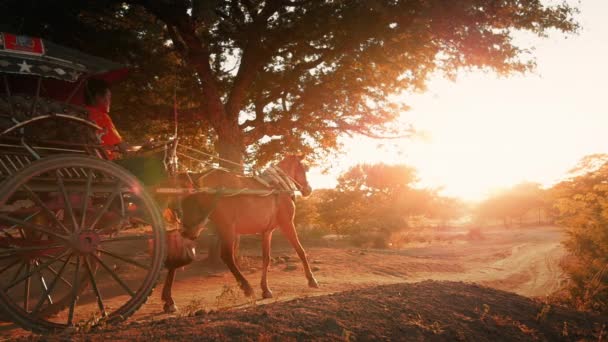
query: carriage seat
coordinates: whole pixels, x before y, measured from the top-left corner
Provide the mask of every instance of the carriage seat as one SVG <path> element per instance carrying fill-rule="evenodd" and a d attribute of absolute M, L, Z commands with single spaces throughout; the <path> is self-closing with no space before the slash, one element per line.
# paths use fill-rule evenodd
<path fill-rule="evenodd" d="M 83 108 L 63 102 L 45 98 L 38 98 L 28 95 L 14 94 L 10 96 L 0 96 L 0 133 L 20 123 L 39 117 L 48 115 L 61 114 L 68 115 L 77 119 L 85 120 L 89 121 L 89 114 L 87 110 Z M 98 144 L 99 140 L 94 129 L 81 123 L 76 121 L 55 119 L 51 118 L 50 119 L 40 120 L 24 126 L 9 133 L 9 137 L 24 137 L 29 140 L 42 141 L 60 141 L 68 143 L 79 143 Z"/>

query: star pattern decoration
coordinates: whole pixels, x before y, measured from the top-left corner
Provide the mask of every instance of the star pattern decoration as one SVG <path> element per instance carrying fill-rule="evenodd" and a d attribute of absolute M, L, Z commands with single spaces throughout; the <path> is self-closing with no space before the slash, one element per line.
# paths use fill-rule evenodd
<path fill-rule="evenodd" d="M 18 64 L 20 68 L 19 72 L 24 72 L 31 73 L 32 71 L 31 72 L 32 65 L 26 64 L 28 63 L 24 60 L 21 64 Z"/>
<path fill-rule="evenodd" d="M 78 78 L 81 74 L 81 73 L 76 71 L 73 71 L 69 72 L 69 74 L 74 80 Z"/>
<path fill-rule="evenodd" d="M 17 72 L 23 74 L 39 75 L 45 77 L 52 77 L 73 82 L 80 78 L 84 74 L 83 71 L 71 68 L 66 68 L 50 64 L 41 63 L 40 61 L 17 58 L 11 58 L 11 55 L 6 58 L 4 56 L 0 56 L 0 66 L 1 72 L 5 71 L 11 73 Z M 84 66 L 82 70 L 86 70 Z"/>

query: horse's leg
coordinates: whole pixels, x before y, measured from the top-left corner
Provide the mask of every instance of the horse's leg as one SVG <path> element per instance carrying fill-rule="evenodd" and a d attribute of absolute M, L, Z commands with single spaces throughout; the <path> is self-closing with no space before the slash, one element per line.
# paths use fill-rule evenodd
<path fill-rule="evenodd" d="M 299 241 L 293 222 L 288 222 L 281 226 L 281 230 L 292 246 L 295 250 L 302 262 L 306 276 L 308 280 L 308 285 L 315 288 L 320 287 L 312 272 L 305 252 L 302 246 Z"/>
<path fill-rule="evenodd" d="M 163 309 L 165 313 L 173 313 L 177 311 L 177 306 L 176 306 L 172 297 L 172 286 L 174 282 L 176 272 L 176 268 L 168 268 L 168 271 L 163 288 L 162 295 L 161 297 L 164 302 L 164 307 Z"/>
<path fill-rule="evenodd" d="M 261 282 L 261 287 L 263 291 L 263 298 L 272 298 L 272 291 L 269 289 L 267 281 L 267 275 L 268 269 L 270 262 L 270 256 L 271 244 L 272 230 L 264 233 L 262 241 L 262 248 L 263 266 Z"/>
<path fill-rule="evenodd" d="M 229 269 L 236 279 L 238 284 L 244 292 L 248 297 L 253 295 L 253 289 L 249 283 L 243 275 L 240 270 L 236 264 L 234 256 L 234 252 L 236 236 L 235 230 L 233 228 L 226 230 L 221 229 L 218 225 L 217 231 L 221 238 L 221 257 Z"/>

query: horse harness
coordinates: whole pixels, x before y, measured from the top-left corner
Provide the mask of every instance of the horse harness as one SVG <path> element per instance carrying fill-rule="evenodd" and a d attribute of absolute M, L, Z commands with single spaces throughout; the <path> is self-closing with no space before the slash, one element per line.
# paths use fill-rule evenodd
<path fill-rule="evenodd" d="M 233 197 L 245 195 L 250 195 L 264 197 L 274 195 L 276 200 L 280 194 L 290 194 L 292 200 L 295 202 L 295 191 L 301 191 L 303 186 L 277 166 L 271 166 L 258 175 L 252 176 L 238 176 L 252 179 L 268 189 L 251 189 L 245 188 L 239 189 L 221 188 L 211 188 L 205 187 L 205 178 L 217 171 L 228 172 L 232 171 L 216 168 L 212 168 L 200 173 L 186 173 L 188 187 L 182 188 L 157 188 L 156 193 L 166 194 L 183 195 L 190 196 L 198 193 L 213 194 L 213 200 L 205 216 L 202 221 L 203 225 L 207 224 L 211 215 L 217 206 L 220 199 L 224 197 Z"/>

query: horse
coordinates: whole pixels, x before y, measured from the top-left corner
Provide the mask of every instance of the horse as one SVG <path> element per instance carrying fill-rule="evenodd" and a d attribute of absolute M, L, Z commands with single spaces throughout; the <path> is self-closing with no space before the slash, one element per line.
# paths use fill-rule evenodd
<path fill-rule="evenodd" d="M 271 238 L 275 229 L 279 228 L 296 252 L 302 263 L 309 287 L 318 288 L 319 285 L 312 272 L 305 252 L 299 240 L 294 223 L 295 209 L 295 197 L 293 192 L 283 191 L 270 192 L 266 196 L 255 194 L 239 194 L 232 196 L 225 196 L 221 194 L 222 189 L 270 190 L 268 186 L 251 177 L 244 177 L 228 171 L 218 169 L 201 177 L 205 187 L 217 189 L 221 192 L 217 194 L 198 193 L 187 196 L 181 200 L 181 236 L 174 232 L 168 236 L 169 256 L 166 265 L 168 272 L 162 293 L 164 303 L 164 311 L 169 313 L 177 310 L 171 294 L 171 290 L 175 276 L 175 269 L 191 262 L 193 258 L 193 241 L 197 239 L 203 229 L 208 226 L 214 228 L 220 239 L 221 258 L 233 275 L 245 295 L 249 297 L 254 295 L 253 288 L 240 270 L 235 260 L 235 249 L 238 235 L 261 234 L 263 263 L 261 285 L 263 299 L 272 298 L 272 292 L 269 287 L 267 276 L 270 260 Z M 288 155 L 275 166 L 288 182 L 306 198 L 312 191 L 306 176 L 307 168 L 303 163 L 303 156 Z"/>

